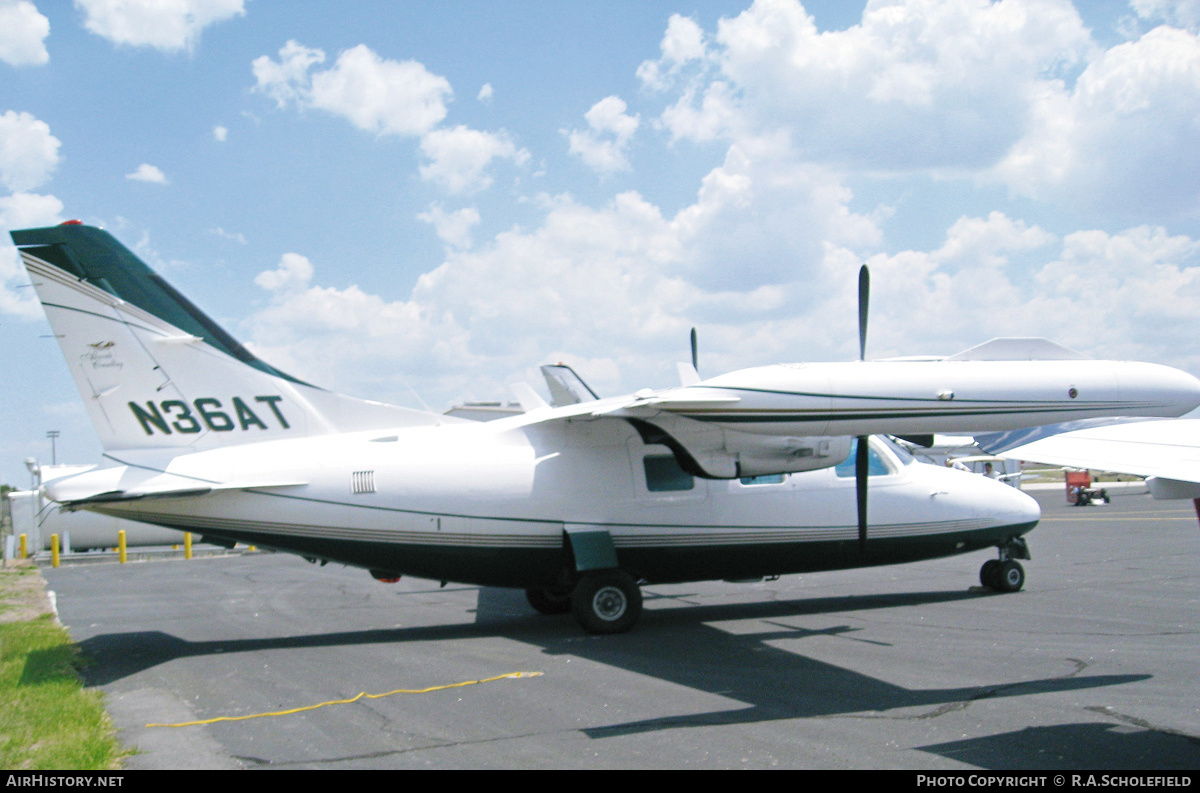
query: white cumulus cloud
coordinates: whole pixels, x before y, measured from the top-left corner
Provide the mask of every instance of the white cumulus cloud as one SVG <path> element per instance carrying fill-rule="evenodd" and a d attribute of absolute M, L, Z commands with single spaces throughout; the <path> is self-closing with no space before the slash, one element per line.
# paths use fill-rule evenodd
<path fill-rule="evenodd" d="M 48 18 L 41 14 L 30 0 L 0 0 L 0 60 L 14 66 L 39 65 L 47 63 L 50 58 L 44 42 L 49 33 L 50 27 Z"/>
<path fill-rule="evenodd" d="M 428 211 L 418 214 L 417 218 L 434 226 L 436 232 L 439 238 L 449 246 L 453 248 L 468 248 L 472 245 L 471 234 L 471 228 L 480 223 L 481 217 L 478 211 L 472 207 L 467 207 L 451 212 L 446 211 L 437 203 L 431 205 Z"/>
<path fill-rule="evenodd" d="M 275 61 L 264 55 L 254 60 L 252 66 L 257 82 L 257 89 L 274 99 L 281 108 L 293 103 L 302 108 L 317 108 L 346 118 L 356 127 L 374 133 L 418 136 L 432 129 L 446 117 L 446 103 L 452 94 L 449 82 L 443 77 L 431 73 L 420 63 L 412 60 L 398 61 L 382 58 L 363 44 L 342 52 L 331 68 L 310 72 L 312 67 L 325 61 L 325 52 L 290 41 L 279 52 L 279 60 Z"/>
<path fill-rule="evenodd" d="M 790 129 L 797 150 L 812 159 L 858 167 L 902 171 L 920 168 L 978 168 L 992 166 L 1024 133 L 1032 113 L 1031 94 L 1085 60 L 1095 47 L 1076 10 L 1065 0 L 1003 0 L 994 4 L 966 0 L 938 3 L 919 0 L 867 4 L 860 23 L 844 30 L 821 32 L 797 0 L 758 0 L 738 17 L 722 20 L 708 54 L 718 65 L 702 85 L 687 83 L 680 101 L 661 120 L 676 138 L 767 133 L 778 129 Z"/>
<path fill-rule="evenodd" d="M 8 244 L 8 230 L 48 226 L 62 222 L 63 203 L 54 196 L 25 193 L 17 193 L 0 197 L 0 232 L 3 240 L 0 244 L 0 315 L 23 320 L 41 319 L 43 312 L 32 290 L 28 288 L 28 281 L 16 248 Z"/>
<path fill-rule="evenodd" d="M 574 130 L 568 133 L 570 152 L 580 157 L 587 165 L 600 174 L 605 174 L 623 170 L 629 170 L 630 166 L 627 156 L 628 146 L 640 123 L 640 117 L 627 115 L 627 104 L 617 96 L 609 96 L 599 101 L 584 114 L 588 125 L 588 130 Z"/>
<path fill-rule="evenodd" d="M 75 5 L 85 13 L 85 28 L 119 45 L 148 46 L 166 52 L 193 49 L 203 29 L 213 24 L 244 14 L 244 0 L 75 0 Z"/>
<path fill-rule="evenodd" d="M 126 175 L 126 178 L 130 180 L 158 184 L 168 184 L 167 178 L 161 169 L 153 165 L 142 163 L 136 170 Z"/>
<path fill-rule="evenodd" d="M 992 174 L 1018 193 L 1121 214 L 1139 213 L 1148 219 L 1195 213 L 1200 204 L 1200 39 L 1188 31 L 1162 26 L 1133 41 L 1115 46 L 1091 62 L 1072 87 L 1048 86 L 1037 96 L 1035 124 L 996 167 Z"/>
<path fill-rule="evenodd" d="M 35 319 L 42 316 L 41 308 L 30 290 L 15 288 L 27 282 L 15 248 L 7 244 L 9 230 L 45 226 L 61 222 L 62 202 L 54 196 L 28 192 L 46 183 L 59 161 L 59 140 L 52 135 L 47 124 L 24 112 L 6 111 L 0 118 L 0 182 L 13 193 L 0 198 L 0 314 L 23 319 Z"/>
<path fill-rule="evenodd" d="M 46 123 L 25 112 L 10 111 L 0 115 L 0 181 L 12 191 L 22 191 L 38 187 L 49 178 L 59 161 L 58 150 L 61 142 L 50 133 L 50 128 Z"/>
<path fill-rule="evenodd" d="M 218 125 L 213 128 L 213 136 L 216 141 L 223 142 L 227 140 L 228 130 L 226 127 Z"/>
<path fill-rule="evenodd" d="M 701 61 L 709 57 L 703 29 L 693 19 L 674 13 L 669 19 L 667 30 L 660 44 L 661 59 L 644 61 L 637 70 L 637 75 L 642 82 L 649 87 L 662 90 L 669 85 L 685 65 L 693 61 Z"/>
<path fill-rule="evenodd" d="M 296 253 L 284 253 L 276 270 L 262 272 L 255 279 L 256 284 L 269 291 L 287 291 L 307 288 L 313 274 L 313 266 L 308 258 Z"/>
<path fill-rule="evenodd" d="M 1200 0 L 1131 0 L 1130 4 L 1141 18 L 1152 21 L 1162 21 L 1175 26 L 1184 27 L 1195 31 L 1200 25 Z"/>
<path fill-rule="evenodd" d="M 0 228 L 15 229 L 48 226 L 62 221 L 63 202 L 54 196 L 26 193 L 16 193 L 8 196 L 0 197 Z"/>
<path fill-rule="evenodd" d="M 621 193 L 600 209 L 585 206 L 567 196 L 542 198 L 547 213 L 536 229 L 505 231 L 484 244 L 455 244 L 478 223 L 476 212 L 448 212 L 436 204 L 420 216 L 448 242 L 444 263 L 421 276 L 410 296 L 397 301 L 366 293 L 357 287 L 335 288 L 313 281 L 305 288 L 277 295 L 250 319 L 254 349 L 276 364 L 319 383 L 354 383 L 352 390 L 397 400 L 409 399 L 405 380 L 412 380 L 429 399 L 497 398 L 508 381 L 551 357 L 585 361 L 603 375 L 604 389 L 658 385 L 672 376 L 670 349 L 685 355 L 688 328 L 705 321 L 714 334 L 707 366 L 743 365 L 786 353 L 786 343 L 814 334 L 809 325 L 776 335 L 778 319 L 813 303 L 812 275 L 823 267 L 825 238 L 861 243 L 878 234 L 869 220 L 845 210 L 849 195 L 834 176 L 795 162 L 787 168 L 752 165 L 736 152 L 707 178 L 694 204 L 669 217 L 635 191 Z M 816 241 L 795 251 L 790 244 L 809 235 Z M 847 349 L 854 334 L 848 319 L 844 333 Z M 743 342 L 750 358 L 729 353 Z M 773 206 L 786 194 L 789 207 Z"/>
<path fill-rule="evenodd" d="M 463 125 L 450 128 L 433 130 L 422 136 L 420 150 L 428 162 L 418 168 L 423 179 L 436 182 L 451 194 L 475 193 L 489 186 L 493 179 L 487 172 L 487 168 L 494 159 L 509 159 L 518 164 L 526 163 L 530 155 L 525 149 L 518 149 L 505 132 L 493 133 L 472 129 Z"/>

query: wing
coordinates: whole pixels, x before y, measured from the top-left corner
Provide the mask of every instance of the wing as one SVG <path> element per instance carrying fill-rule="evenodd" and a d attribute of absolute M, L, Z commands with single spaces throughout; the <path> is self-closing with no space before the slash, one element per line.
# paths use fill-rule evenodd
<path fill-rule="evenodd" d="M 1000 452 L 1006 457 L 1048 464 L 1132 474 L 1159 480 L 1150 482 L 1151 490 L 1159 498 L 1193 498 L 1200 483 L 1200 419 L 1179 419 L 1116 423 L 1073 430 L 1041 438 Z"/>

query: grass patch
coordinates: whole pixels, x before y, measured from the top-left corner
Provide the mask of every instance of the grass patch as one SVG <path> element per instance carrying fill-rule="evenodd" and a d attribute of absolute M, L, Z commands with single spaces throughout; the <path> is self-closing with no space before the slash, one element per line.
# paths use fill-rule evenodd
<path fill-rule="evenodd" d="M 119 768 L 120 759 L 127 754 L 118 744 L 100 692 L 85 689 L 79 671 L 83 660 L 66 630 L 48 613 L 31 619 L 0 622 L 0 768 L 42 770 L 98 770 Z M 0 592 L 11 605 L 14 590 L 32 590 L 12 585 L 21 577 L 37 574 L 34 568 L 0 569 Z"/>

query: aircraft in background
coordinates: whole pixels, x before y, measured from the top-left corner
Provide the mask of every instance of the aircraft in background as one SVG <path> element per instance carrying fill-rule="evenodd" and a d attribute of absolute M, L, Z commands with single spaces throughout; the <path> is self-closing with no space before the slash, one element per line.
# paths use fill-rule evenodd
<path fill-rule="evenodd" d="M 861 270 L 859 298 L 860 361 L 759 366 L 704 380 L 683 364 L 684 386 L 603 399 L 561 367 L 547 372 L 554 404 L 546 403 L 527 383 L 513 386 L 526 412 L 489 422 L 475 422 L 338 395 L 293 378 L 258 359 L 105 231 L 70 221 L 59 226 L 11 232 L 105 450 L 102 468 L 49 483 L 46 494 L 63 505 L 200 533 L 209 541 L 237 541 L 365 568 L 382 581 L 405 575 L 524 590 L 542 613 L 572 613 L 587 630 L 603 634 L 629 630 L 642 612 L 639 583 L 729 580 L 907 562 L 997 547 L 980 580 L 998 590 L 1019 590 L 1026 576 L 1017 558 L 1029 558 L 1023 537 L 1041 517 L 1035 502 L 1017 490 L 982 477 L 917 463 L 879 433 L 921 439 L 926 433 L 1007 430 L 1097 415 L 1179 416 L 1200 404 L 1200 381 L 1178 370 L 1151 364 L 1091 360 L 1042 339 L 997 339 L 941 361 L 865 361 L 868 275 Z"/>

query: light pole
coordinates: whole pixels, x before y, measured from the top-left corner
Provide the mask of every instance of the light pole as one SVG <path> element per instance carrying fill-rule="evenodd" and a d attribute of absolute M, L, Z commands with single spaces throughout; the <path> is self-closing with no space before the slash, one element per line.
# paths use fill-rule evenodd
<path fill-rule="evenodd" d="M 51 440 L 52 446 L 52 465 L 56 465 L 56 439 L 60 436 L 60 431 L 56 430 L 51 430 L 46 433 L 47 437 Z"/>

